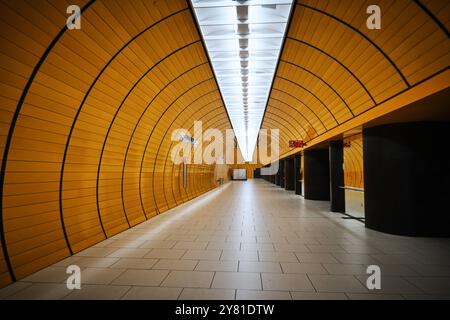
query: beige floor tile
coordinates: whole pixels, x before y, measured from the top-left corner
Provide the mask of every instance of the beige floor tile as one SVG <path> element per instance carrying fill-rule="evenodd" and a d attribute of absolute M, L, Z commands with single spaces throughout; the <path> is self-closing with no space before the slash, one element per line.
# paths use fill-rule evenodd
<path fill-rule="evenodd" d="M 259 254 L 259 260 L 262 261 L 283 262 L 298 262 L 298 260 L 295 254 L 291 252 L 278 252 L 260 251 Z"/>
<path fill-rule="evenodd" d="M 167 270 L 127 270 L 112 282 L 112 284 L 119 285 L 145 286 L 159 286 L 166 277 L 170 271 Z"/>
<path fill-rule="evenodd" d="M 298 252 L 302 252 L 309 253 L 310 251 L 306 245 L 302 244 L 298 244 L 280 243 L 275 243 L 274 246 L 276 251 Z"/>
<path fill-rule="evenodd" d="M 155 287 L 133 287 L 121 298 L 124 300 L 177 300 L 183 288 L 177 288 Z"/>
<path fill-rule="evenodd" d="M 163 240 L 165 241 L 157 240 L 147 240 L 149 241 L 144 241 L 144 242 L 140 247 L 140 248 L 155 249 L 169 249 L 174 247 L 177 242 L 178 241 L 172 240 Z"/>
<path fill-rule="evenodd" d="M 179 259 L 185 254 L 187 250 L 183 249 L 152 249 L 149 253 L 145 255 L 145 258 L 170 259 Z"/>
<path fill-rule="evenodd" d="M 258 252 L 256 251 L 252 251 L 232 250 L 223 250 L 220 260 L 230 260 L 251 261 L 258 261 Z"/>
<path fill-rule="evenodd" d="M 68 295 L 72 291 L 67 288 L 66 284 L 61 284 L 39 283 L 35 283 L 30 285 L 15 293 L 5 298 L 11 300 L 59 300 L 63 298 Z"/>
<path fill-rule="evenodd" d="M 422 290 L 412 282 L 408 281 L 408 280 L 401 277 L 384 276 L 381 270 L 381 289 L 377 290 L 371 290 L 370 293 L 383 294 L 420 294 L 425 292 Z M 367 279 L 369 275 L 363 276 L 357 276 L 357 277 L 363 285 L 366 285 Z M 450 281 L 448 278 L 447 281 Z M 440 285 L 446 285 L 445 284 Z M 450 289 L 450 283 L 449 286 Z"/>
<path fill-rule="evenodd" d="M 32 283 L 30 282 L 25 282 L 20 281 L 13 283 L 10 285 L 0 289 L 0 300 L 8 297 L 32 285 Z"/>
<path fill-rule="evenodd" d="M 189 260 L 181 259 L 183 260 L 167 259 L 160 259 L 153 267 L 153 269 L 174 270 L 188 270 L 193 271 L 196 266 L 199 262 L 196 260 Z"/>
<path fill-rule="evenodd" d="M 279 273 L 283 272 L 281 270 L 280 263 L 276 262 L 255 262 L 241 261 L 239 264 L 239 272 L 258 272 L 275 273 Z"/>
<path fill-rule="evenodd" d="M 122 248 L 138 248 L 142 245 L 143 245 L 145 241 L 139 240 L 117 240 L 115 241 L 110 243 L 105 247 Z"/>
<path fill-rule="evenodd" d="M 120 248 L 108 255 L 108 257 L 117 258 L 143 258 L 150 250 L 151 249 L 133 248 Z"/>
<path fill-rule="evenodd" d="M 333 293 L 331 292 L 354 293 L 369 293 L 368 289 L 359 282 L 356 278 L 352 276 L 330 275 L 308 275 L 315 288 L 319 292 L 326 292 Z"/>
<path fill-rule="evenodd" d="M 328 274 L 328 273 L 321 264 L 313 263 L 295 263 L 281 262 L 281 266 L 283 271 L 283 273 L 290 274 Z"/>
<path fill-rule="evenodd" d="M 289 292 L 277 291 L 271 291 L 249 290 L 237 290 L 236 296 L 236 300 L 259 300 L 257 301 L 264 300 L 292 300 L 292 298 Z"/>
<path fill-rule="evenodd" d="M 328 253 L 296 253 L 296 255 L 301 263 L 338 263 L 338 261 L 334 258 L 332 254 Z"/>
<path fill-rule="evenodd" d="M 110 268 L 123 269 L 151 269 L 156 262 L 158 261 L 157 259 L 137 258 L 120 258 L 117 262 L 110 266 Z"/>
<path fill-rule="evenodd" d="M 122 269 L 97 268 L 87 268 L 82 270 L 81 271 L 81 284 L 98 284 L 100 285 L 105 284 L 109 284 L 121 274 L 125 271 Z"/>
<path fill-rule="evenodd" d="M 182 257 L 182 259 L 206 260 L 219 260 L 219 259 L 221 255 L 221 250 L 188 250 Z"/>
<path fill-rule="evenodd" d="M 241 243 L 239 242 L 209 242 L 208 246 L 207 247 L 208 250 L 240 250 L 241 248 Z"/>
<path fill-rule="evenodd" d="M 343 293 L 328 293 L 306 292 L 291 292 L 291 295 L 294 300 L 348 300 L 348 297 Z"/>
<path fill-rule="evenodd" d="M 198 265 L 196 266 L 195 270 L 200 271 L 230 271 L 230 272 L 239 270 L 238 269 L 238 261 L 213 261 L 201 260 L 203 261 L 199 261 Z"/>
<path fill-rule="evenodd" d="M 22 281 L 27 282 L 33 282 L 54 283 L 61 283 L 65 281 L 66 281 L 69 276 L 70 275 L 66 273 L 66 268 L 64 267 L 48 267 L 46 268 L 41 270 L 29 276 L 25 277 Z"/>
<path fill-rule="evenodd" d="M 242 243 L 241 250 L 246 250 L 251 251 L 255 250 L 262 251 L 274 251 L 274 247 L 273 244 L 269 243 Z"/>
<path fill-rule="evenodd" d="M 212 288 L 237 289 L 250 289 L 261 290 L 261 281 L 260 274 L 258 273 L 222 272 L 216 272 L 212 285 Z"/>
<path fill-rule="evenodd" d="M 172 287 L 195 288 L 210 288 L 211 284 L 214 274 L 214 272 L 192 271 L 171 271 L 170 273 L 161 285 L 165 287 Z"/>
<path fill-rule="evenodd" d="M 114 258 L 104 257 L 100 258 L 88 257 L 81 257 L 72 264 L 81 267 L 104 268 L 110 267 L 112 265 L 118 261 L 119 261 L 119 258 Z"/>
<path fill-rule="evenodd" d="M 117 251 L 117 248 L 101 247 L 93 247 L 86 249 L 74 255 L 77 257 L 105 257 L 114 252 Z"/>
<path fill-rule="evenodd" d="M 234 300 L 235 296 L 235 290 L 225 289 L 206 289 L 188 288 L 184 288 L 178 300 Z"/>
<path fill-rule="evenodd" d="M 204 250 L 208 244 L 208 242 L 200 241 L 178 241 L 173 248 L 176 249 L 191 249 Z"/>
<path fill-rule="evenodd" d="M 315 291 L 311 283 L 306 275 L 292 274 L 279 274 L 263 273 L 262 276 L 263 290 L 286 291 L 298 291 L 313 292 Z"/>
<path fill-rule="evenodd" d="M 354 294 L 350 293 L 346 295 L 348 296 L 350 300 L 404 300 L 404 298 L 400 295 L 379 294 Z"/>
<path fill-rule="evenodd" d="M 119 300 L 131 288 L 128 286 L 100 285 L 82 285 L 81 290 L 74 290 L 68 295 L 63 299 L 68 300 Z"/>

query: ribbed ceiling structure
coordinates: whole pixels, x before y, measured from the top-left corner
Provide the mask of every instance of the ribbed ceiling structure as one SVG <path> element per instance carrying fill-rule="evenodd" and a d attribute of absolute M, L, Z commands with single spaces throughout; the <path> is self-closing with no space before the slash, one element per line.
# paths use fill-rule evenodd
<path fill-rule="evenodd" d="M 182 166 L 173 164 L 169 156 L 174 144 L 170 135 L 175 128 L 186 128 L 193 134 L 194 121 L 203 121 L 203 129 L 216 128 L 223 131 L 232 127 L 188 0 L 112 0 L 70 1 L 82 8 L 81 30 L 68 30 L 66 26 L 68 2 L 63 0 L 0 1 L 0 67 L 0 147 L 2 154 L 0 221 L 0 287 L 82 250 L 217 186 L 213 165 L 190 165 L 188 186 L 183 185 Z M 311 145 L 436 91 L 450 86 L 449 0 L 415 0 L 375 1 L 382 9 L 382 30 L 366 29 L 367 8 L 373 1 L 349 1 L 301 0 L 294 5 L 261 128 L 280 128 L 281 154 L 297 151 L 288 148 L 288 139 L 303 139 Z"/>
<path fill-rule="evenodd" d="M 373 118 L 389 109 L 386 103 L 395 103 L 404 95 L 412 102 L 415 98 L 415 92 L 419 90 L 419 85 L 423 85 L 425 94 L 430 94 L 434 87 L 447 88 L 450 84 L 450 78 L 448 69 L 450 62 L 450 44 L 448 31 L 450 24 L 450 1 L 433 0 L 359 1 L 336 1 L 298 0 L 295 7 L 263 122 L 262 128 L 280 128 L 280 154 L 284 156 L 293 152 L 288 145 L 289 140 L 311 141 L 310 146 L 332 132 L 341 133 L 351 120 Z M 369 16 L 366 12 L 368 5 L 377 4 L 381 9 L 381 30 L 369 30 L 366 25 L 366 21 Z M 435 79 L 434 85 L 425 86 L 425 82 L 432 83 Z"/>
<path fill-rule="evenodd" d="M 215 79 L 189 5 L 185 0 L 155 1 L 133 0 L 75 1 L 82 9 L 80 30 L 68 30 L 66 26 L 68 2 L 50 0 L 46 1 L 2 1 L 0 5 L 1 53 L 0 144 L 3 157 L 1 183 L 1 217 L 0 287 L 80 251 L 205 192 L 217 186 L 214 165 L 188 165 L 188 185 L 184 185 L 183 166 L 171 162 L 171 152 L 176 143 L 171 140 L 173 129 L 184 128 L 193 134 L 194 121 L 203 121 L 203 131 L 213 127 L 223 131 L 231 128 Z"/>

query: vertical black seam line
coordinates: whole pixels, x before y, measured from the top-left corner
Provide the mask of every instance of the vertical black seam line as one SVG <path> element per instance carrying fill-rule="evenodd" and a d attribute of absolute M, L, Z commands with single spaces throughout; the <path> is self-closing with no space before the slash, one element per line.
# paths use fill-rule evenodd
<path fill-rule="evenodd" d="M 165 170 L 167 162 L 169 152 L 172 147 L 173 143 L 173 141 L 172 140 L 169 150 L 166 155 L 166 160 L 164 166 L 164 170 Z M 173 163 L 172 168 L 172 173 L 171 177 L 172 185 L 172 193 L 175 200 L 175 197 L 173 193 L 173 169 L 175 165 Z M 220 107 L 218 107 L 212 110 L 206 114 L 205 113 L 205 117 L 208 113 L 209 115 L 212 111 L 216 111 L 223 108 L 224 107 L 220 105 Z M 212 125 L 215 125 L 220 122 L 218 121 L 223 121 L 223 118 L 220 118 L 220 119 L 212 123 Z M 208 120 L 208 124 L 210 120 L 214 119 L 219 115 L 217 115 Z M 163 189 L 165 185 L 163 178 Z M 226 122 L 223 123 L 226 124 Z"/>
<path fill-rule="evenodd" d="M 185 120 L 182 127 L 184 127 L 184 124 L 194 116 L 197 112 L 202 110 L 205 107 L 211 104 L 216 101 L 220 100 L 221 99 L 216 99 L 215 101 L 209 102 L 200 108 Z M 170 151 L 172 148 L 174 141 L 171 141 L 171 143 L 166 154 L 166 158 L 163 169 L 163 173 L 165 170 L 169 156 Z M 172 195 L 174 198 L 176 205 L 177 203 L 173 188 L 173 180 L 174 168 L 175 164 L 173 164 L 172 167 L 172 189 Z M 161 141 L 163 141 L 169 130 L 173 125 L 175 123 L 175 119 L 166 131 Z M 203 117 L 204 117 L 208 115 L 213 111 L 215 111 L 220 108 L 216 108 L 203 115 Z M 179 115 L 186 110 L 186 108 L 182 111 L 177 114 Z M 164 188 L 164 181 L 163 179 L 163 190 Z M 194 135 L 195 137 L 195 133 L 194 131 Z"/>
<path fill-rule="evenodd" d="M 266 118 L 270 121 L 272 121 L 272 124 L 279 124 L 279 122 L 275 117 L 282 119 L 282 120 L 287 122 L 288 123 L 289 123 L 285 118 L 277 114 L 270 112 L 270 110 L 267 111 L 268 117 Z M 284 126 L 290 134 L 294 137 L 296 137 L 296 135 L 289 127 L 285 126 Z M 274 117 L 270 117 L 269 115 L 273 115 Z M 304 137 L 301 137 L 301 139 L 304 139 Z M 293 127 L 292 124 L 291 126 Z"/>
<path fill-rule="evenodd" d="M 279 111 L 286 115 L 291 116 L 293 120 L 300 126 L 303 131 L 303 134 L 305 135 L 301 135 L 301 138 L 304 139 L 308 136 L 307 131 L 301 123 L 299 122 L 298 121 L 296 117 L 292 117 L 293 116 L 282 109 L 274 105 L 269 103 L 269 105 L 270 109 L 274 109 Z M 296 109 L 283 102 L 272 98 L 274 100 L 278 102 L 280 102 L 295 110 Z M 291 122 L 287 122 L 290 123 L 291 125 Z M 312 128 L 315 130 L 313 127 Z M 273 114 L 275 114 L 274 112 Z M 284 118 L 283 119 L 284 121 Z"/>
<path fill-rule="evenodd" d="M 390 64 L 394 68 L 408 88 L 412 87 L 399 68 L 389 56 L 386 52 L 372 40 L 366 35 L 356 28 L 350 24 L 339 18 L 327 12 L 302 3 L 296 3 L 296 5 L 322 14 L 332 19 L 333 19 L 349 28 L 361 36 L 379 51 Z"/>
<path fill-rule="evenodd" d="M 449 70 L 450 70 L 450 69 L 449 65 L 443 69 L 439 71 L 438 71 L 414 84 L 411 88 L 407 89 L 405 89 L 395 94 L 390 97 L 385 99 L 379 103 L 365 110 L 355 117 L 359 117 L 371 110 L 397 97 L 413 88 L 414 88 L 439 75 L 440 75 Z M 342 122 L 341 125 L 346 123 L 354 119 L 353 117 Z M 328 131 L 325 132 L 320 134 L 313 139 L 315 139 L 327 133 Z M 287 151 L 280 155 L 281 156 L 291 151 Z M 331 130 L 338 127 L 333 127 L 335 128 L 329 129 Z"/>
<path fill-rule="evenodd" d="M 449 32 L 444 24 L 433 14 L 429 8 L 420 1 L 418 0 L 414 0 L 415 3 L 431 18 L 440 29 L 444 32 L 448 39 L 450 37 Z"/>
<path fill-rule="evenodd" d="M 150 140 L 153 135 L 155 129 L 158 125 L 162 118 L 171 107 L 175 103 L 182 97 L 189 92 L 198 86 L 206 83 L 214 79 L 211 77 L 200 82 L 190 87 L 181 94 L 174 100 L 170 104 L 159 117 L 152 129 L 152 130 L 147 140 L 142 157 L 140 166 L 139 181 L 138 180 L 139 186 L 139 193 L 142 209 L 145 210 L 143 204 L 142 193 L 141 188 L 142 190 L 142 171 L 146 153 Z M 153 170 L 152 185 L 152 190 L 153 198 L 155 202 L 155 205 L 159 213 L 158 204 L 156 200 L 154 187 L 156 162 L 157 162 L 158 155 L 162 142 L 162 140 L 158 147 L 158 150 L 155 155 Z M 189 106 L 197 100 L 196 99 L 190 103 L 189 102 Z M 164 191 L 163 192 L 165 201 L 167 202 Z"/>
<path fill-rule="evenodd" d="M 165 171 L 166 166 L 169 153 L 171 149 L 174 142 L 175 141 L 172 141 L 166 155 L 166 160 L 164 166 L 164 170 L 162 171 Z M 173 188 L 173 179 L 172 182 L 172 195 L 174 198 L 176 205 L 178 205 Z M 184 126 L 184 124 L 194 116 L 197 112 L 194 112 L 190 117 L 186 119 L 182 126 L 183 128 Z M 208 103 L 200 108 L 199 109 L 198 111 L 202 110 L 203 108 L 216 101 L 217 101 L 221 99 L 216 99 L 215 101 L 211 102 Z M 174 174 L 174 168 L 175 164 L 173 164 L 172 169 L 172 178 Z M 170 127 L 172 127 L 175 122 L 175 120 L 171 123 Z M 166 133 L 167 135 L 168 130 L 167 130 L 165 135 L 164 135 L 162 140 L 164 140 Z M 180 115 L 186 108 L 184 110 L 178 113 Z M 206 112 L 205 116 L 211 112 L 211 111 L 207 113 Z M 218 108 L 212 110 L 216 111 Z M 179 189 L 180 194 L 181 194 L 181 190 Z"/>
<path fill-rule="evenodd" d="M 167 59 L 171 57 L 171 56 L 185 48 L 187 47 L 185 46 L 174 51 L 160 60 L 145 72 L 134 84 L 130 89 L 121 102 L 113 118 L 110 123 L 107 133 L 106 133 L 101 152 L 99 162 L 97 173 L 96 187 L 97 205 L 97 211 L 100 216 L 100 208 L 98 198 L 99 200 L 99 184 L 100 174 L 102 162 L 104 151 L 108 137 L 116 118 L 120 111 L 122 107 L 130 95 L 137 86 L 152 70 L 158 66 Z M 122 200 L 122 206 L 124 215 L 129 228 L 131 227 L 126 211 L 124 204 Z M 200 64 L 184 72 L 182 75 L 202 65 L 204 65 Z"/>
<path fill-rule="evenodd" d="M 302 105 L 306 107 L 317 119 L 321 124 L 323 128 L 327 131 L 327 129 L 325 125 L 321 119 L 312 109 L 299 99 L 295 96 L 285 91 L 274 87 L 272 90 L 274 91 L 278 91 L 296 100 Z M 274 99 L 272 96 L 271 99 Z"/>
<path fill-rule="evenodd" d="M 296 82 L 291 80 L 277 75 L 276 78 L 286 81 L 293 84 L 309 93 L 310 94 L 318 100 L 329 113 L 337 124 L 339 125 L 340 123 L 336 118 L 334 114 L 320 98 L 311 91 Z"/>
<path fill-rule="evenodd" d="M 288 64 L 303 70 L 304 71 L 312 75 L 321 81 L 339 97 L 347 108 L 350 113 L 352 116 L 353 117 L 355 116 L 352 110 L 347 103 L 343 97 L 327 82 L 322 78 L 318 76 L 318 75 L 307 69 L 306 68 L 296 64 L 282 59 L 281 62 Z"/>
<path fill-rule="evenodd" d="M 172 126 L 178 118 L 188 107 L 187 105 L 182 111 L 178 113 L 176 117 L 172 123 L 170 127 L 172 127 Z M 221 99 L 216 99 L 214 100 L 209 102 L 203 106 L 198 110 L 200 110 L 209 105 L 218 101 L 221 101 Z M 215 92 L 216 91 L 218 91 L 218 89 L 214 89 L 196 99 L 196 101 L 204 97 L 205 96 Z M 183 123 L 182 128 L 193 116 L 197 113 L 194 113 L 186 119 Z M 182 194 L 181 190 L 181 186 L 179 182 L 179 189 L 180 195 Z M 182 203 L 186 202 L 184 200 L 183 202 L 183 197 L 181 196 Z M 173 140 L 170 146 L 170 148 L 172 148 L 173 142 Z M 173 174 L 173 167 L 172 169 L 172 176 Z M 213 110 L 217 110 L 217 107 L 216 109 Z"/>
<path fill-rule="evenodd" d="M 362 82 L 350 69 L 341 62 L 331 55 L 323 50 L 309 43 L 299 39 L 292 37 L 288 37 L 289 40 L 295 41 L 310 47 L 318 51 L 327 56 L 337 63 L 347 71 L 360 85 L 366 92 L 376 107 L 377 103 L 372 95 L 365 85 Z"/>
<path fill-rule="evenodd" d="M 146 28 L 133 37 L 118 50 L 110 59 L 105 65 L 96 77 L 86 92 L 80 105 L 75 116 L 70 130 L 68 136 L 63 157 L 60 178 L 60 188 L 59 192 L 60 210 L 60 215 L 64 225 L 63 204 L 62 206 L 63 198 L 62 200 L 63 188 L 63 181 L 65 165 L 66 160 L 71 138 L 78 118 L 83 108 L 84 104 L 95 85 L 100 78 L 109 66 L 121 52 L 139 37 L 152 28 L 162 22 L 186 10 L 188 10 L 185 8 L 169 15 L 157 21 Z M 107 238 L 106 232 L 104 228 L 101 216 L 98 216 L 101 228 L 105 238 Z M 73 254 L 72 250 L 70 254 Z"/>
<path fill-rule="evenodd" d="M 49 54 L 68 29 L 65 25 L 59 32 L 49 45 L 34 68 L 25 86 L 17 105 L 13 116 L 11 122 L 8 134 L 6 139 L 2 162 L 2 166 L 0 176 L 0 237 L 3 255 L 8 271 L 13 282 L 17 281 L 9 256 L 4 233 L 3 216 L 3 196 L 7 162 L 12 139 L 18 118 L 26 97 L 36 76 Z M 69 243 L 64 225 L 62 225 L 63 232 L 69 252 L 72 255 L 71 247 Z M 82 13 L 90 7 L 96 0 L 91 0 L 87 3 L 86 3 L 80 11 Z"/>
<path fill-rule="evenodd" d="M 125 172 L 126 165 L 128 156 L 128 152 L 130 147 L 136 131 L 141 121 L 148 109 L 164 90 L 176 80 L 180 77 L 186 73 L 183 73 L 176 77 L 166 84 L 160 90 L 151 100 L 141 114 L 134 128 L 129 140 L 125 154 L 123 165 L 121 183 L 122 202 L 124 203 L 124 191 L 123 184 Z M 141 207 L 143 211 L 144 216 L 147 221 L 148 218 L 141 201 Z M 199 42 L 199 40 L 196 41 L 188 45 L 189 46 L 195 44 Z M 158 209 L 155 203 L 156 214 L 158 214 Z"/>
<path fill-rule="evenodd" d="M 289 108 L 293 110 L 297 113 L 304 119 L 306 120 L 306 121 L 312 129 L 314 129 L 315 132 L 317 132 L 316 128 L 312 125 L 310 121 L 296 108 L 285 102 L 281 100 L 271 97 L 270 99 L 287 106 Z M 307 134 L 307 132 L 302 125 L 297 119 L 296 117 L 292 118 L 295 119 L 297 123 L 301 126 L 305 133 L 306 136 Z M 272 105 L 271 106 L 277 109 L 279 109 Z"/>
<path fill-rule="evenodd" d="M 270 87 L 269 94 L 264 110 L 261 123 L 259 130 L 261 130 L 264 121 L 265 113 L 266 113 L 269 102 L 270 97 L 275 83 L 276 77 L 278 73 L 281 60 L 282 55 L 283 56 L 285 48 L 286 43 L 288 38 L 288 34 L 290 30 L 293 18 L 296 8 L 296 7 L 293 2 L 290 10 L 288 18 L 287 23 L 283 37 L 282 43 L 277 59 L 277 64 L 274 73 L 272 81 Z M 296 1 L 298 0 L 294 0 L 292 1 Z"/>
<path fill-rule="evenodd" d="M 224 101 L 222 93 L 219 85 L 217 80 L 217 76 L 211 62 L 211 59 L 205 43 L 205 40 L 201 31 L 201 29 L 199 23 L 195 14 L 193 6 L 190 0 L 186 0 L 194 24 L 202 43 L 202 46 L 205 53 L 205 55 L 210 65 L 210 67 L 211 71 L 214 76 L 214 78 L 216 85 L 219 90 L 219 94 L 220 94 L 223 106 L 224 106 L 225 112 L 227 116 L 230 123 L 231 128 L 233 128 L 233 125 Z"/>
<path fill-rule="evenodd" d="M 199 66 L 206 64 L 203 63 L 192 68 L 181 74 L 168 83 L 164 85 L 156 95 L 152 99 L 141 114 L 135 126 L 131 135 L 125 152 L 125 156 L 123 162 L 121 178 L 121 190 L 122 204 L 125 211 L 124 190 L 124 185 L 125 173 L 126 165 L 128 157 L 128 152 L 131 146 L 132 141 L 139 124 L 147 110 L 154 101 L 159 95 L 163 91 L 173 82 L 183 75 L 187 72 L 192 70 Z M 141 206 L 145 219 L 148 220 L 148 217 L 146 212 L 144 209 L 142 202 L 141 201 Z M 200 41 L 198 40 L 188 45 L 196 44 Z M 155 206 L 156 214 L 158 214 L 158 209 L 156 205 Z"/>
<path fill-rule="evenodd" d="M 128 153 L 134 134 L 137 129 L 137 125 L 136 125 L 129 140 L 125 154 L 122 171 L 121 180 L 121 189 L 122 203 L 124 203 L 124 185 L 123 183 L 125 176 L 126 165 L 127 161 Z M 141 115 L 138 121 L 138 123 L 139 123 L 143 116 L 145 112 L 145 111 L 141 114 Z M 146 109 L 145 110 L 146 110 L 156 97 L 156 95 L 150 102 Z M 155 213 L 158 214 L 157 208 L 155 205 Z M 147 215 L 145 211 L 144 210 L 144 215 L 147 220 Z M 212 92 L 214 91 L 211 91 L 202 96 L 203 97 Z M 143 211 L 144 209 L 142 203 L 141 202 L 141 207 Z M 166 86 L 161 89 L 162 91 L 166 87 L 167 87 L 168 83 Z M 157 94 L 159 95 L 161 91 Z"/>

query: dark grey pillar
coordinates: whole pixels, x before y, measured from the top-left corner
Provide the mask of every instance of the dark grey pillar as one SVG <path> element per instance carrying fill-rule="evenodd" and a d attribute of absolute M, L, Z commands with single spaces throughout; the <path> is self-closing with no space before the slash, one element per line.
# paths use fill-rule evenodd
<path fill-rule="evenodd" d="M 343 165 L 344 161 L 343 150 L 343 140 L 337 141 L 330 141 L 329 151 L 330 177 L 330 189 L 331 211 L 345 213 L 345 191 L 342 187 L 344 186 L 344 174 Z"/>
<path fill-rule="evenodd" d="M 330 184 L 329 161 L 329 153 L 328 149 L 316 149 L 314 150 L 306 150 L 304 153 L 304 193 L 305 199 L 314 200 L 330 200 Z"/>
<path fill-rule="evenodd" d="M 365 191 L 365 205 L 366 227 L 388 233 L 411 236 L 427 236 L 446 237 L 450 236 L 450 216 L 449 212 L 450 186 L 450 161 L 448 154 L 450 131 L 450 123 L 405 123 L 384 125 L 363 130 L 364 169 Z"/>

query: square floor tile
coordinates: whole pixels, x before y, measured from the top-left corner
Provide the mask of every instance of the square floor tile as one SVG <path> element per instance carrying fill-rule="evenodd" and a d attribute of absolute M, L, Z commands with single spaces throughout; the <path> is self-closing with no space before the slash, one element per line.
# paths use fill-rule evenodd
<path fill-rule="evenodd" d="M 238 261 L 213 261 L 201 260 L 203 261 L 199 261 L 197 266 L 196 266 L 195 270 L 200 271 L 237 271 L 238 269 Z"/>
<path fill-rule="evenodd" d="M 68 295 L 63 300 L 118 300 L 131 288 L 128 286 L 124 286 L 102 285 L 82 285 L 81 290 L 74 290 Z"/>
<path fill-rule="evenodd" d="M 182 259 L 206 260 L 219 260 L 220 257 L 222 252 L 219 250 L 188 250 L 182 257 Z"/>
<path fill-rule="evenodd" d="M 122 298 L 122 300 L 177 300 L 183 288 L 177 288 L 155 287 L 132 287 Z"/>
<path fill-rule="evenodd" d="M 188 270 L 193 271 L 196 266 L 199 262 L 196 260 L 186 260 L 166 259 L 160 259 L 153 267 L 153 269 L 175 270 Z"/>
<path fill-rule="evenodd" d="M 328 273 L 321 264 L 307 263 L 292 263 L 282 262 L 281 265 L 283 272 L 283 273 L 290 274 L 328 274 Z"/>
<path fill-rule="evenodd" d="M 315 291 L 311 283 L 306 275 L 294 274 L 278 274 L 262 273 L 263 290 L 288 291 L 300 291 L 313 292 Z"/>
<path fill-rule="evenodd" d="M 152 249 L 149 253 L 145 255 L 145 258 L 149 258 L 168 259 L 179 259 L 185 254 L 187 250 L 183 249 Z"/>
<path fill-rule="evenodd" d="M 359 282 L 355 277 L 351 276 L 329 275 L 308 275 L 315 288 L 318 292 L 326 292 L 359 293 L 368 293 L 368 289 Z"/>
<path fill-rule="evenodd" d="M 225 289 L 208 289 L 188 288 L 184 288 L 178 300 L 234 300 L 235 296 L 235 290 Z"/>
<path fill-rule="evenodd" d="M 277 291 L 271 291 L 249 290 L 237 290 L 236 296 L 236 300 L 259 300 L 257 301 L 266 300 L 292 300 L 292 298 L 289 292 Z"/>
<path fill-rule="evenodd" d="M 171 271 L 170 273 L 161 285 L 161 286 L 170 287 L 195 288 L 210 288 L 211 284 L 214 274 L 214 272 L 194 271 Z"/>
<path fill-rule="evenodd" d="M 169 272 L 168 270 L 127 270 L 114 280 L 112 284 L 121 285 L 144 286 L 159 286 L 164 279 L 165 279 Z"/>
<path fill-rule="evenodd" d="M 241 261 L 239 264 L 239 272 L 253 272 L 282 273 L 280 263 L 276 262 L 257 262 Z"/>
<path fill-rule="evenodd" d="M 260 274 L 258 273 L 222 272 L 216 272 L 212 285 L 212 288 L 238 289 L 253 289 L 260 290 L 262 289 L 261 285 L 261 281 Z"/>

